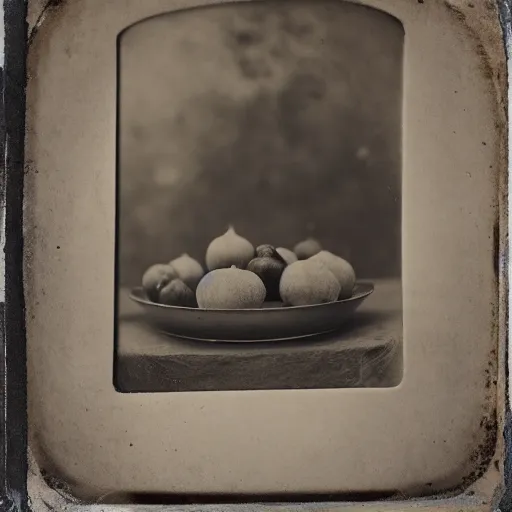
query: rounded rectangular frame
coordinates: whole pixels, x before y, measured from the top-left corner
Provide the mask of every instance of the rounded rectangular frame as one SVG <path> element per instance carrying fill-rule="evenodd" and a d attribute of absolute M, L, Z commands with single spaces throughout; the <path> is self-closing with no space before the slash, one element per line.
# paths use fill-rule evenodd
<path fill-rule="evenodd" d="M 113 275 L 113 206 L 115 151 L 115 54 L 112 43 L 120 27 L 184 4 L 151 0 L 135 8 L 143 11 L 133 19 L 133 10 L 115 14 L 114 3 L 92 2 L 80 12 L 76 1 L 65 3 L 43 21 L 31 43 L 37 48 L 38 37 L 51 52 L 43 58 L 36 50 L 29 57 L 27 152 L 29 167 L 25 181 L 26 213 L 25 274 L 26 278 L 29 394 L 33 447 L 71 484 L 86 481 L 86 493 L 125 489 L 120 480 L 130 481 L 132 490 L 179 492 L 203 492 L 266 493 L 303 490 L 307 492 L 373 491 L 386 488 L 418 493 L 454 486 L 481 475 L 494 455 L 495 409 L 498 348 L 504 357 L 506 284 L 494 266 L 506 253 L 506 183 L 504 65 L 496 9 L 488 3 L 477 8 L 468 2 L 386 2 L 386 10 L 403 22 L 406 33 L 404 112 L 404 281 L 405 375 L 401 386 L 387 390 L 359 390 L 240 392 L 154 396 L 116 394 L 112 385 L 111 321 L 113 309 L 113 285 L 95 302 L 97 286 Z M 434 336 L 429 347 L 426 335 L 433 324 L 442 333 L 454 320 L 435 304 L 437 293 L 457 290 L 457 298 L 471 296 L 473 284 L 463 276 L 478 278 L 482 295 L 473 305 L 459 304 L 456 321 L 481 319 L 481 326 L 460 324 L 449 346 Z M 131 467 L 120 477 L 114 469 L 143 453 L 142 446 L 152 452 L 154 465 L 136 469 L 147 481 L 138 480 Z M 92 224 L 106 254 L 102 261 L 95 261 L 83 235 Z M 244 462 L 241 440 L 247 443 L 252 459 L 269 472 L 255 485 L 248 479 L 255 466 Z M 224 428 L 216 443 L 232 448 L 223 467 L 220 463 L 227 454 L 204 442 L 213 424 Z M 444 221 L 463 227 L 468 214 L 475 219 L 470 236 L 455 237 Z M 375 459 L 342 456 L 362 438 Z M 169 420 L 174 437 L 144 445 L 144 439 L 158 439 L 161 423 L 156 415 Z M 413 428 L 391 441 L 403 422 L 404 408 L 416 416 Z M 237 422 L 259 426 L 259 435 L 251 438 L 233 430 Z M 432 263 L 443 270 L 420 284 L 414 279 Z M 169 464 L 181 468 L 169 489 L 164 481 Z M 83 78 L 95 68 L 106 81 L 99 84 L 85 83 Z M 424 306 L 435 312 L 435 321 L 426 325 L 418 311 Z M 73 73 L 61 66 L 63 58 L 77 58 Z M 394 464 L 392 475 L 374 472 L 380 464 Z M 67 104 L 63 92 L 79 91 L 78 102 Z M 451 249 L 442 255 L 432 252 L 432 240 Z M 76 123 L 77 114 L 95 127 L 86 132 Z M 443 79 L 431 81 L 428 70 L 443 69 Z M 88 29 L 96 31 L 92 46 L 83 45 Z M 303 456 L 310 462 L 307 474 L 297 472 Z M 87 161 L 80 157 L 91 144 L 97 152 Z M 377 414 L 375 421 L 364 417 L 355 405 Z M 189 453 L 169 452 L 169 448 L 189 444 Z M 98 210 L 74 208 L 72 201 L 83 207 L 92 199 Z M 60 309 L 41 301 L 43 294 L 60 303 Z M 103 14 L 106 26 L 94 27 L 94 17 Z M 344 423 L 345 440 L 336 439 L 337 427 Z M 449 268 L 455 275 L 453 282 L 441 282 Z M 67 14 L 78 22 L 65 32 Z M 321 455 L 323 471 L 312 460 L 311 454 Z M 62 248 L 57 259 L 51 253 L 59 239 Z M 134 437 L 142 445 L 138 452 L 128 445 Z M 449 207 L 433 209 L 433 197 Z M 441 190 L 429 172 L 434 173 L 447 189 Z M 59 207 L 68 215 L 58 218 L 52 210 Z M 94 349 L 76 342 L 93 339 Z M 383 8 L 382 2 L 364 1 L 366 5 Z M 85 172 L 92 162 L 96 180 Z M 448 385 L 454 394 L 449 398 L 441 391 Z M 79 319 L 70 314 L 71 310 L 86 312 Z M 301 427 L 292 433 L 285 427 L 298 423 Z M 347 423 L 347 406 L 356 425 Z M 106 413 L 114 415 L 110 422 L 100 419 Z M 103 319 L 91 328 L 90 317 Z M 134 422 L 132 413 L 138 414 L 144 424 Z M 51 37 L 60 26 L 62 39 Z M 430 38 L 434 25 L 441 36 Z M 301 440 L 312 443 L 295 450 Z M 322 432 L 325 445 L 313 435 Z M 474 250 L 475 258 L 467 258 L 467 250 Z M 474 106 L 475 96 L 486 100 Z M 421 214 L 407 215 L 422 206 Z M 84 457 L 94 450 L 95 460 Z M 441 371 L 435 380 L 432 367 Z M 81 292 L 78 299 L 73 292 L 76 286 Z M 425 226 L 440 228 L 427 233 Z M 449 205 L 453 193 L 458 200 Z M 404 450 L 414 454 L 412 462 Z"/>

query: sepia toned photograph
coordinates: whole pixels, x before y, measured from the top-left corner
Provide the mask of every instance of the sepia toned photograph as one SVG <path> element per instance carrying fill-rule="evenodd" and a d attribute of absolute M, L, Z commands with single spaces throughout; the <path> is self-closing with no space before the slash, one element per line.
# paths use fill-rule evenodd
<path fill-rule="evenodd" d="M 394 387 L 400 383 L 403 374 L 401 253 L 402 169 L 403 29 L 398 20 L 380 11 L 344 2 L 321 1 L 313 3 L 264 2 L 226 5 L 159 15 L 128 27 L 118 38 L 118 99 L 116 293 L 114 385 L 119 392 L 163 392 Z"/>
<path fill-rule="evenodd" d="M 498 11 L 472 0 L 347 0 L 326 1 L 122 0 L 72 0 L 48 5 L 28 1 L 29 16 L 8 14 L 17 27 L 5 39 L 19 37 L 28 80 L 11 58 L 5 58 L 5 108 L 16 121 L 6 124 L 6 245 L 5 380 L 8 456 L 28 477 L 7 496 L 16 498 L 27 490 L 35 508 L 101 505 L 218 507 L 289 507 L 400 506 L 491 507 L 503 486 L 508 302 L 507 60 Z"/>

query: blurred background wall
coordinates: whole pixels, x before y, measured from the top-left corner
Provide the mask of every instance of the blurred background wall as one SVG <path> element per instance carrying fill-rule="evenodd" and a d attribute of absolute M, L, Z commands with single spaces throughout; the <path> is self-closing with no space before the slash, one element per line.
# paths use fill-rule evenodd
<path fill-rule="evenodd" d="M 319 240 L 324 247 L 350 260 L 360 277 L 400 276 L 401 270 L 401 128 L 403 28 L 398 21 L 379 11 L 339 1 L 286 1 L 227 5 L 160 16 L 135 25 L 121 35 L 119 75 L 120 107 L 118 170 L 118 258 L 120 285 L 138 284 L 144 269 L 155 262 L 166 262 L 185 252 L 202 261 L 210 239 L 222 234 L 230 224 L 255 245 L 265 243 L 292 248 L 295 243 L 311 235 Z"/>

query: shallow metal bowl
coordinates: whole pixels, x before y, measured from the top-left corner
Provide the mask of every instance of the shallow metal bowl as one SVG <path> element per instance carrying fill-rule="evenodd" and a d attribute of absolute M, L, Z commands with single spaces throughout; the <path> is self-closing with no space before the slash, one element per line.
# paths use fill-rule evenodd
<path fill-rule="evenodd" d="M 247 342 L 294 339 L 313 336 L 337 330 L 350 318 L 358 307 L 374 290 L 373 283 L 361 282 L 356 284 L 352 297 L 324 304 L 286 307 L 279 303 L 266 303 L 263 308 L 253 309 L 205 309 L 164 305 L 149 301 L 141 287 L 132 290 L 130 297 L 145 310 L 147 321 L 160 331 L 175 336 L 207 341 L 228 342 Z"/>

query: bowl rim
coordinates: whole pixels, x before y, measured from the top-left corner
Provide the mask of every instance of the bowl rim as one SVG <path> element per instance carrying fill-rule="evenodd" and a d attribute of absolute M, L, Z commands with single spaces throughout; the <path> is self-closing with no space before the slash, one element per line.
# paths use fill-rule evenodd
<path fill-rule="evenodd" d="M 232 313 L 257 312 L 281 312 L 285 310 L 308 310 L 320 308 L 335 304 L 341 304 L 348 303 L 363 299 L 367 297 L 373 293 L 375 289 L 374 283 L 369 281 L 356 281 L 354 288 L 362 287 L 363 290 L 356 292 L 349 298 L 318 304 L 280 307 L 258 308 L 235 309 L 205 308 L 197 308 L 181 306 L 176 306 L 157 303 L 142 297 L 143 291 L 142 286 L 131 288 L 129 296 L 131 300 L 139 304 L 147 306 L 156 307 L 161 309 L 190 311 L 195 313 L 200 312 Z"/>

